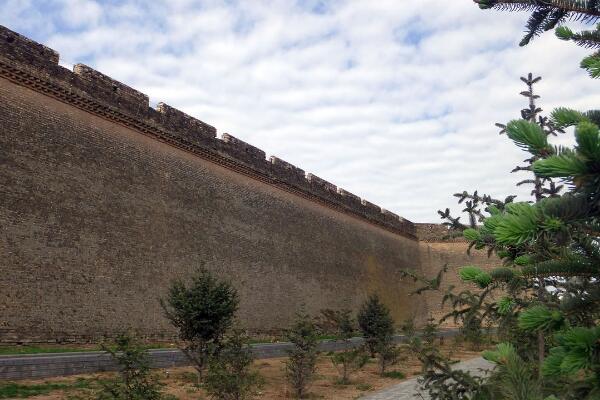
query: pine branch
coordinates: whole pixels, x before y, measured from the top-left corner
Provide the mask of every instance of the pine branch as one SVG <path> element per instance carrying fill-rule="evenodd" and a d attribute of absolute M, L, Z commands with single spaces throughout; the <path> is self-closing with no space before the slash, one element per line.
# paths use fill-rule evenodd
<path fill-rule="evenodd" d="M 533 37 L 540 35 L 544 31 L 544 27 L 548 18 L 550 15 L 552 10 L 549 8 L 537 8 L 531 15 L 526 25 L 526 30 L 527 32 L 519 44 L 519 46 L 526 46 L 530 42 Z"/>
<path fill-rule="evenodd" d="M 596 1 L 584 0 L 473 0 L 483 9 L 495 9 L 503 11 L 535 11 L 541 8 L 547 8 L 560 9 L 566 12 L 581 15 L 581 18 L 588 18 L 584 20 L 588 22 L 591 18 L 600 18 L 600 10 Z"/>
<path fill-rule="evenodd" d="M 573 41 L 578 45 L 585 48 L 600 48 L 600 30 L 590 30 L 582 31 L 578 33 L 573 32 L 571 29 L 565 26 L 562 26 L 556 29 L 556 35 L 559 39 L 567 41 Z"/>

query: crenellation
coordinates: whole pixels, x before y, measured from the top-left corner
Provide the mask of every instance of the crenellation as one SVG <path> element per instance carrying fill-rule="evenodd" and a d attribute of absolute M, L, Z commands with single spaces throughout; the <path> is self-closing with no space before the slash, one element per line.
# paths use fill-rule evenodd
<path fill-rule="evenodd" d="M 306 182 L 305 177 L 305 171 L 302 169 L 275 156 L 270 156 L 269 160 L 272 166 L 272 170 L 275 177 L 287 183 L 299 184 L 303 184 Z"/>
<path fill-rule="evenodd" d="M 307 181 L 311 184 L 312 187 L 314 187 L 325 190 L 326 191 L 335 194 L 337 194 L 337 186 L 309 172 L 306 176 Z"/>
<path fill-rule="evenodd" d="M 273 184 L 336 209 L 356 215 L 398 233 L 405 234 L 414 239 L 414 228 L 411 222 L 400 218 L 395 214 L 382 210 L 377 206 L 310 173 L 305 175 L 304 170 L 274 156 L 267 160 L 264 151 L 224 132 L 221 139 L 217 139 L 216 128 L 164 103 L 158 103 L 156 109 L 150 107 L 148 96 L 83 64 L 75 64 L 73 71 L 58 65 L 59 54 L 55 51 L 0 26 L 0 75 L 20 84 L 92 113 L 130 127 L 150 136 L 242 173 Z"/>
<path fill-rule="evenodd" d="M 15 32 L 0 26 L 0 51 L 5 55 L 18 61 L 26 60 L 30 61 L 32 58 L 38 61 L 53 64 L 58 64 L 59 60 L 59 53 L 54 50 L 47 47 Z"/>
<path fill-rule="evenodd" d="M 164 103 L 159 102 L 156 109 L 159 120 L 157 121 L 161 126 L 181 137 L 187 139 L 196 144 L 205 144 L 212 141 L 216 138 L 216 128 L 181 111 Z"/>
<path fill-rule="evenodd" d="M 382 221 L 387 224 L 389 224 L 398 228 L 399 229 L 403 226 L 402 222 L 397 214 L 394 213 L 382 208 L 381 211 Z"/>
<path fill-rule="evenodd" d="M 233 282 L 240 296 L 240 327 L 261 335 L 277 333 L 292 322 L 299 304 L 306 304 L 306 312 L 315 315 L 324 307 L 357 311 L 369 294 L 378 292 L 397 322 L 412 317 L 424 322 L 432 309 L 442 311 L 438 297 L 417 301 L 409 295 L 415 286 L 401 278 L 398 270 L 409 269 L 430 275 L 446 264 L 455 269 L 473 262 L 472 255 L 464 256 L 467 243 L 446 243 L 447 227 L 420 225 L 417 239 L 415 224 L 274 156 L 267 159 L 261 150 L 230 135 L 217 138 L 215 128 L 163 103 L 151 109 L 147 96 L 79 63 L 73 71 L 58 65 L 58 53 L 0 26 L 0 146 L 3 150 L 0 187 L 6 188 L 6 201 L 0 202 L 0 248 L 7 249 L 1 258 L 0 343 L 87 342 L 114 337 L 127 328 L 153 340 L 171 340 L 175 334 L 157 300 L 165 296 L 173 279 L 188 280 L 200 265 Z M 482 251 L 480 260 L 490 260 Z"/>
<path fill-rule="evenodd" d="M 97 71 L 90 67 L 83 64 L 74 64 L 73 72 L 91 86 L 86 91 L 102 101 L 118 108 L 123 108 L 130 113 L 137 116 L 146 116 L 149 105 L 149 100 L 148 96 L 136 90 Z"/>
<path fill-rule="evenodd" d="M 392 219 L 395 220 L 400 220 L 400 217 L 396 214 L 388 210 L 382 208 L 381 211 L 381 213 L 387 217 Z"/>
<path fill-rule="evenodd" d="M 361 204 L 361 199 L 360 197 L 341 188 L 338 188 L 338 193 L 341 197 L 345 204 L 351 207 L 356 208 L 360 208 Z"/>
<path fill-rule="evenodd" d="M 250 157 L 261 160 L 266 160 L 266 153 L 262 150 L 243 141 L 227 133 L 223 133 L 222 138 L 223 142 L 227 143 L 235 149 L 237 149 L 240 153 L 249 155 Z"/>
<path fill-rule="evenodd" d="M 378 214 L 381 213 L 381 208 L 373 203 L 370 202 L 364 199 L 361 200 L 362 208 L 369 213 L 374 213 Z"/>

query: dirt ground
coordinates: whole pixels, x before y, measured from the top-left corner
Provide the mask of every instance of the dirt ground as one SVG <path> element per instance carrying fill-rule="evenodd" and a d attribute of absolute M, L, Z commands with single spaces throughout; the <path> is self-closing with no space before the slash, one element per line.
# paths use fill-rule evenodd
<path fill-rule="evenodd" d="M 319 359 L 316 376 L 310 388 L 310 398 L 317 399 L 356 399 L 367 393 L 383 389 L 402 381 L 403 379 L 382 377 L 378 374 L 376 360 L 371 360 L 364 368 L 351 376 L 351 383 L 347 385 L 341 385 L 336 382 L 340 374 L 332 363 L 330 355 L 322 354 Z M 95 398 L 94 394 L 100 386 L 98 380 L 112 378 L 112 373 L 101 373 L 40 380 L 19 381 L 18 384 L 67 383 L 72 383 L 74 387 L 28 398 L 35 400 L 86 400 Z M 196 376 L 193 367 L 163 369 L 155 371 L 164 387 L 164 393 L 172 395 L 181 400 L 197 400 L 209 398 L 204 391 L 196 385 Z M 285 357 L 265 360 L 256 360 L 254 365 L 266 382 L 255 398 L 269 400 L 293 398 L 284 377 L 284 367 Z M 403 373 L 406 380 L 420 373 L 420 364 L 414 357 L 405 356 L 403 361 L 389 368 L 390 371 L 399 371 Z M 451 354 L 454 359 L 465 360 L 478 356 L 481 352 L 468 350 L 462 345 L 448 340 L 444 346 L 445 352 Z M 84 388 L 77 388 L 76 382 L 87 382 Z"/>

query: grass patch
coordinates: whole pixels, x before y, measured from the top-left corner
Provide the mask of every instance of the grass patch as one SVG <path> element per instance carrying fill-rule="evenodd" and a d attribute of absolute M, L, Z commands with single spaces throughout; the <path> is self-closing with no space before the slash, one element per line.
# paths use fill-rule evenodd
<path fill-rule="evenodd" d="M 362 391 L 369 391 L 373 389 L 372 385 L 366 383 L 363 383 L 356 385 L 356 389 Z"/>
<path fill-rule="evenodd" d="M 402 379 L 406 378 L 405 374 L 403 372 L 399 371 L 386 371 L 388 372 L 384 372 L 383 376 L 387 378 L 398 379 Z"/>
<path fill-rule="evenodd" d="M 57 353 L 79 352 L 90 351 L 94 351 L 101 350 L 98 348 L 83 348 L 61 347 L 41 346 L 26 345 L 22 346 L 0 346 L 0 355 L 21 355 L 34 354 Z"/>
<path fill-rule="evenodd" d="M 90 388 L 90 382 L 84 379 L 78 379 L 77 381 L 68 383 L 60 382 L 54 382 L 52 383 L 48 382 L 40 384 L 32 384 L 28 385 L 11 382 L 0 383 L 0 399 L 19 398 L 26 398 L 38 395 L 47 394 L 53 391 L 60 390 L 85 389 Z"/>
<path fill-rule="evenodd" d="M 38 345 L 16 345 L 12 346 L 0 346 L 0 355 L 22 355 L 39 354 L 62 353 L 85 352 L 96 351 L 100 351 L 102 350 L 100 346 L 84 347 L 51 346 Z M 142 346 L 145 350 L 155 349 L 170 349 L 175 347 L 165 344 L 150 344 Z"/>
<path fill-rule="evenodd" d="M 54 391 L 61 390 L 66 391 L 96 389 L 104 380 L 78 378 L 76 381 L 65 381 L 47 382 L 36 384 L 21 384 L 14 382 L 0 382 L 0 399 L 16 399 L 27 398 L 39 395 L 47 394 Z M 77 399 L 79 396 L 68 396 L 69 399 Z"/>

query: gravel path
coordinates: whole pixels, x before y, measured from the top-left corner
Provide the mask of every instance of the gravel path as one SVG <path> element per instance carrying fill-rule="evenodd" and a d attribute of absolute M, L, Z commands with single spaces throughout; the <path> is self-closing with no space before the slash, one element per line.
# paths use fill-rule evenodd
<path fill-rule="evenodd" d="M 362 400 L 402 400 L 429 399 L 429 396 L 425 394 L 421 394 L 422 397 L 416 395 L 420 393 L 417 378 L 413 378 L 379 392 L 360 398 Z M 470 360 L 458 363 L 456 367 L 465 370 L 477 373 L 481 372 L 481 370 L 487 370 L 492 368 L 493 364 L 481 358 L 476 358 Z"/>

